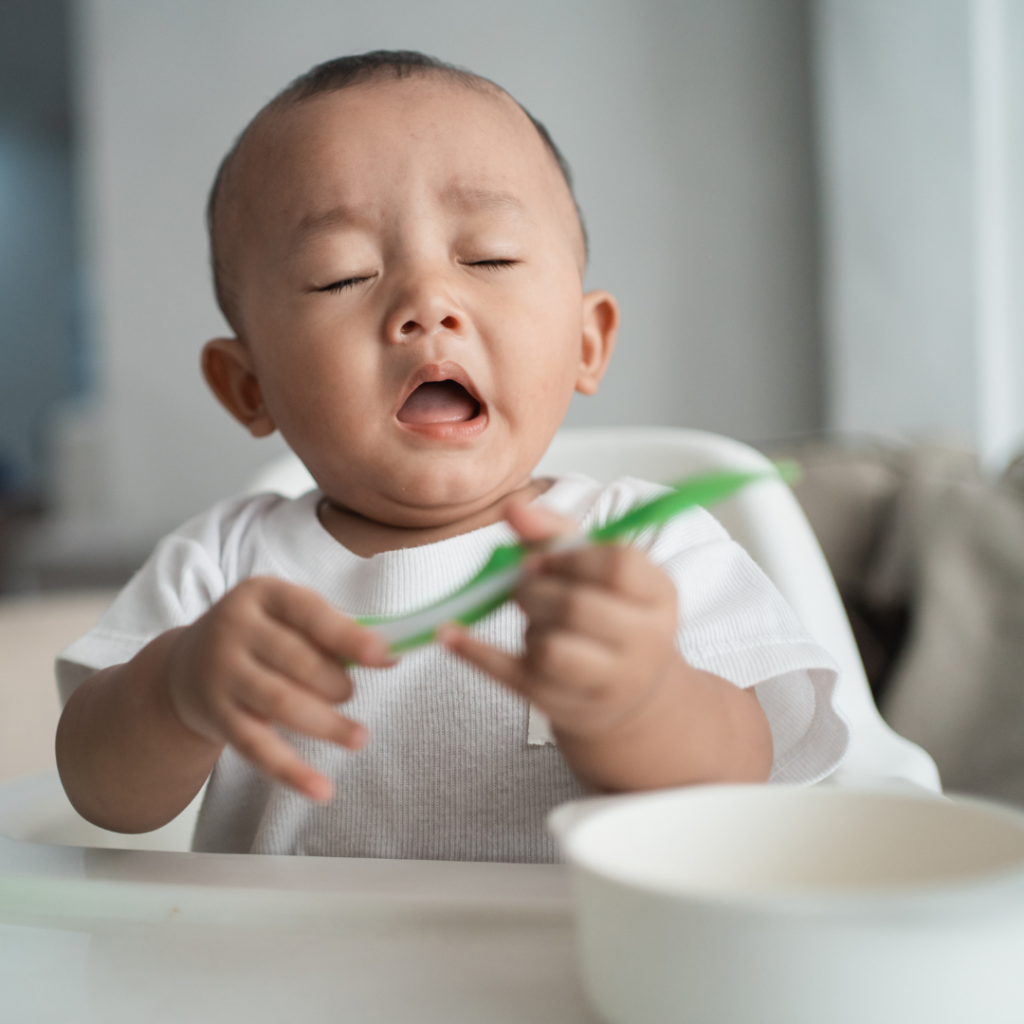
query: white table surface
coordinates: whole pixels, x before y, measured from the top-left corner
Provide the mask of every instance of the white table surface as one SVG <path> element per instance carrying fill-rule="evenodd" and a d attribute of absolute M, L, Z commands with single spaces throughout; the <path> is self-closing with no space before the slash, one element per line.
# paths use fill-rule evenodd
<path fill-rule="evenodd" d="M 337 1022 L 536 1024 L 595 1024 L 597 1019 L 586 1006 L 577 973 L 566 871 L 561 866 L 249 856 L 89 849 L 29 843 L 0 837 L 0 1021 L 16 1024 L 153 1024 L 191 1022 L 230 1024 Z"/>

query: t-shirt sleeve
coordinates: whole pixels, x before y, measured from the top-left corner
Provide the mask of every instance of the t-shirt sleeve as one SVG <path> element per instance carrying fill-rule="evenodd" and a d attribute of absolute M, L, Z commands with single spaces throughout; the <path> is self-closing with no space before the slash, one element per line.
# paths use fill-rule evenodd
<path fill-rule="evenodd" d="M 95 671 L 128 661 L 151 640 L 170 629 L 190 624 L 212 606 L 229 589 L 222 566 L 225 525 L 237 516 L 237 503 L 223 503 L 162 539 L 146 562 L 120 593 L 93 629 L 67 647 L 58 657 L 56 663 L 57 683 L 62 703 L 67 701 L 77 686 Z"/>
<path fill-rule="evenodd" d="M 835 661 L 807 632 L 769 578 L 708 512 L 698 509 L 671 521 L 645 539 L 649 557 L 666 571 L 677 587 L 679 616 L 677 646 L 692 666 L 714 673 L 743 688 L 754 687 L 772 730 L 774 756 L 770 782 L 810 785 L 831 773 L 840 764 L 850 744 L 851 730 L 835 704 L 839 668 Z"/>

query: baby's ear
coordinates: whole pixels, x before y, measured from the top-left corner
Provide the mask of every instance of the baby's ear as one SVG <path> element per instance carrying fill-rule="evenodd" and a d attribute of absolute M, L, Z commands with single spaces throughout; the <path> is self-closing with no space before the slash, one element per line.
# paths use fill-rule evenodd
<path fill-rule="evenodd" d="M 615 297 L 606 291 L 596 290 L 583 294 L 583 325 L 580 366 L 575 390 L 587 395 L 595 394 L 608 366 L 615 344 L 619 322 L 619 308 Z"/>
<path fill-rule="evenodd" d="M 255 373 L 249 351 L 245 344 L 237 338 L 214 338 L 204 346 L 201 358 L 202 371 L 209 386 L 224 407 L 257 438 L 265 437 L 274 432 L 276 425 L 265 407 L 258 379 Z"/>

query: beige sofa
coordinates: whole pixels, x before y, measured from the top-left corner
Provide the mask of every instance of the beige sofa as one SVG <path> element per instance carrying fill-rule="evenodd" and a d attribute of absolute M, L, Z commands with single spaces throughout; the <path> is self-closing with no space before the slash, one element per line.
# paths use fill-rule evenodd
<path fill-rule="evenodd" d="M 936 761 L 946 790 L 992 797 L 1024 806 L 1024 458 L 999 475 L 984 472 L 970 452 L 934 445 L 817 442 L 793 446 L 786 452 L 800 460 L 806 473 L 796 492 L 820 540 L 848 610 L 880 711 L 895 729 L 927 750 Z"/>

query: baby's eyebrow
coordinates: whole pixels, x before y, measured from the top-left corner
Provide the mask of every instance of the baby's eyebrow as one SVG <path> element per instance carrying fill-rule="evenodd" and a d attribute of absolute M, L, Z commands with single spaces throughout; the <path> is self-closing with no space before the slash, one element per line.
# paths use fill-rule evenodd
<path fill-rule="evenodd" d="M 290 260 L 300 254 L 309 242 L 318 235 L 338 227 L 365 225 L 368 219 L 366 211 L 343 204 L 337 205 L 305 214 L 289 233 L 284 256 L 285 260 Z"/>
<path fill-rule="evenodd" d="M 350 224 L 362 219 L 357 212 L 344 205 L 338 205 L 328 209 L 305 215 L 299 222 L 294 233 L 297 238 L 343 224 Z"/>
<path fill-rule="evenodd" d="M 525 203 L 512 192 L 480 186 L 452 185 L 445 189 L 441 194 L 442 201 L 445 205 L 463 209 L 488 209 L 509 210 L 520 213 L 526 212 Z"/>
<path fill-rule="evenodd" d="M 503 210 L 525 215 L 527 205 L 513 192 L 481 186 L 461 185 L 452 185 L 441 191 L 440 198 L 443 205 L 461 210 Z M 301 247 L 308 237 L 337 226 L 366 222 L 366 212 L 341 204 L 328 209 L 307 214 L 300 220 L 293 233 L 292 251 Z"/>

